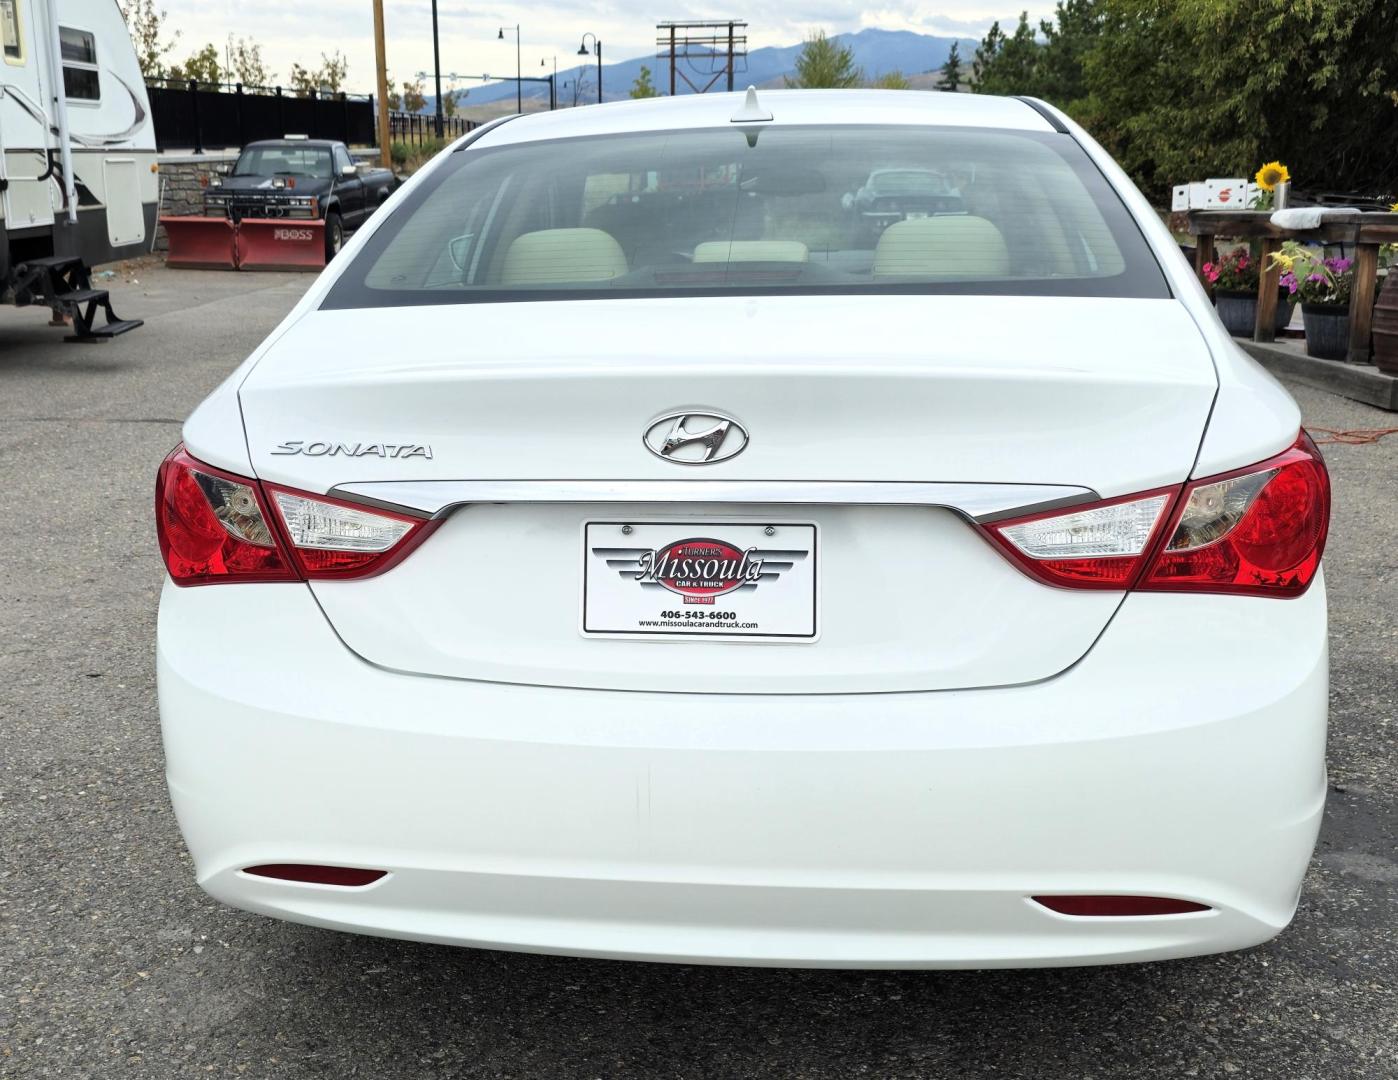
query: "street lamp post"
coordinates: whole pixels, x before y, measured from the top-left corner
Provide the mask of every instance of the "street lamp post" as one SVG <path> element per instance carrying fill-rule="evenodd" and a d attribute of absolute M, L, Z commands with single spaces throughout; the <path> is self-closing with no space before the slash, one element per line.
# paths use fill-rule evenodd
<path fill-rule="evenodd" d="M 437 0 L 432 0 L 431 6 L 434 59 L 435 89 L 435 129 L 436 137 L 440 139 L 444 137 L 444 126 L 441 79 L 439 44 Z"/>
<path fill-rule="evenodd" d="M 520 45 L 520 27 L 518 23 L 514 28 L 517 50 L 517 73 L 516 77 L 517 91 L 517 112 L 522 114 L 522 75 Z M 498 40 L 504 40 L 506 27 L 501 27 L 498 32 Z"/>
<path fill-rule="evenodd" d="M 594 41 L 597 64 L 598 103 L 602 104 L 603 100 L 602 75 L 602 42 L 594 33 L 588 32 L 583 35 L 578 54 L 583 57 L 589 55 L 587 40 L 590 36 Z"/>
<path fill-rule="evenodd" d="M 555 54 L 552 59 L 553 61 L 553 74 L 549 77 L 550 97 L 550 102 L 549 107 L 551 112 L 557 108 L 557 59 Z M 547 67 L 547 61 L 541 58 L 540 67 Z"/>

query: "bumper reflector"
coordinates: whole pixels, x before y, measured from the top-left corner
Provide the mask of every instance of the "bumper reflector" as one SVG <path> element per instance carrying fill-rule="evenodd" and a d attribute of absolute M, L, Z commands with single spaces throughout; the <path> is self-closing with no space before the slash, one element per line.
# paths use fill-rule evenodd
<path fill-rule="evenodd" d="M 387 871 L 359 868 L 302 864 L 263 864 L 244 868 L 243 872 L 255 876 L 298 882 L 349 887 L 359 887 L 371 884 L 386 876 Z"/>
<path fill-rule="evenodd" d="M 1147 916 L 1195 913 L 1212 910 L 1206 905 L 1190 901 L 1172 898 L 1145 896 L 1113 895 L 1060 895 L 1056 896 L 1032 896 L 1035 902 L 1060 914 L 1075 916 Z"/>

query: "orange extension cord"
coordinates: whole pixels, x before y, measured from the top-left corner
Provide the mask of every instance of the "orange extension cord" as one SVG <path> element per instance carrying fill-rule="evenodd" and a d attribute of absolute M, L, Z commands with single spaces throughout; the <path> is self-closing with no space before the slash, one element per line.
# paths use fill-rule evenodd
<path fill-rule="evenodd" d="M 1311 433 L 1317 445 L 1334 444 L 1359 445 L 1373 443 L 1388 435 L 1398 434 L 1398 428 L 1338 430 L 1321 427 L 1309 427 L 1305 430 Z"/>

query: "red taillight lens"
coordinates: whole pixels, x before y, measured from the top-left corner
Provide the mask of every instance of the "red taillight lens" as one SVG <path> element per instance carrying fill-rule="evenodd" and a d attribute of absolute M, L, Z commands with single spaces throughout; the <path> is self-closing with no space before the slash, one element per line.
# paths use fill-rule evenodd
<path fill-rule="evenodd" d="M 181 586 L 202 585 L 234 580 L 248 582 L 292 581 L 298 579 L 270 523 L 271 518 L 257 482 L 217 470 L 190 457 L 181 444 L 162 463 L 158 473 L 156 497 L 157 536 L 164 561 L 174 583 Z"/>
<path fill-rule="evenodd" d="M 1042 895 L 1031 897 L 1035 902 L 1060 914 L 1082 917 L 1124 916 L 1129 917 L 1189 914 L 1212 910 L 1209 906 L 1191 901 L 1165 897 L 1124 895 Z"/>
<path fill-rule="evenodd" d="M 363 868 L 306 864 L 263 864 L 244 868 L 243 872 L 251 875 L 295 882 L 352 887 L 362 887 L 386 877 L 387 871 Z"/>
<path fill-rule="evenodd" d="M 1230 473 L 1189 482 L 1180 489 L 1163 489 L 986 525 L 986 534 L 1015 564 L 1040 581 L 1065 588 L 1240 593 L 1279 597 L 1304 594 L 1318 569 L 1328 529 L 1330 498 L 1328 474 L 1315 443 L 1303 432 L 1291 448 L 1276 457 Z"/>
<path fill-rule="evenodd" d="M 157 531 L 161 552 L 174 584 L 184 586 L 233 582 L 263 582 L 365 577 L 384 572 L 399 561 L 433 529 L 435 522 L 362 507 L 316 495 L 268 485 L 210 467 L 190 456 L 181 444 L 163 461 L 158 474 L 156 498 Z"/>
<path fill-rule="evenodd" d="M 1330 488 L 1327 469 L 1313 441 L 1303 432 L 1293 447 L 1277 457 L 1240 471 L 1189 483 L 1173 521 L 1171 535 L 1138 588 L 1159 591 L 1199 591 L 1289 597 L 1304 594 L 1317 573 L 1328 532 Z"/>

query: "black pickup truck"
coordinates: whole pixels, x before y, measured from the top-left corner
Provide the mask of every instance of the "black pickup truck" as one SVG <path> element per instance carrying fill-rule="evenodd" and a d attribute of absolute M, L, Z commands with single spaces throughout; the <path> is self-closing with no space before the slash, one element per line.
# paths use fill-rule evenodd
<path fill-rule="evenodd" d="M 346 233 L 359 227 L 387 198 L 399 183 L 391 170 L 356 164 L 343 142 L 291 136 L 281 139 L 256 141 L 245 145 L 231 171 L 212 178 L 204 196 L 205 214 L 233 219 L 254 218 L 323 219 L 327 261 L 339 251 Z"/>

